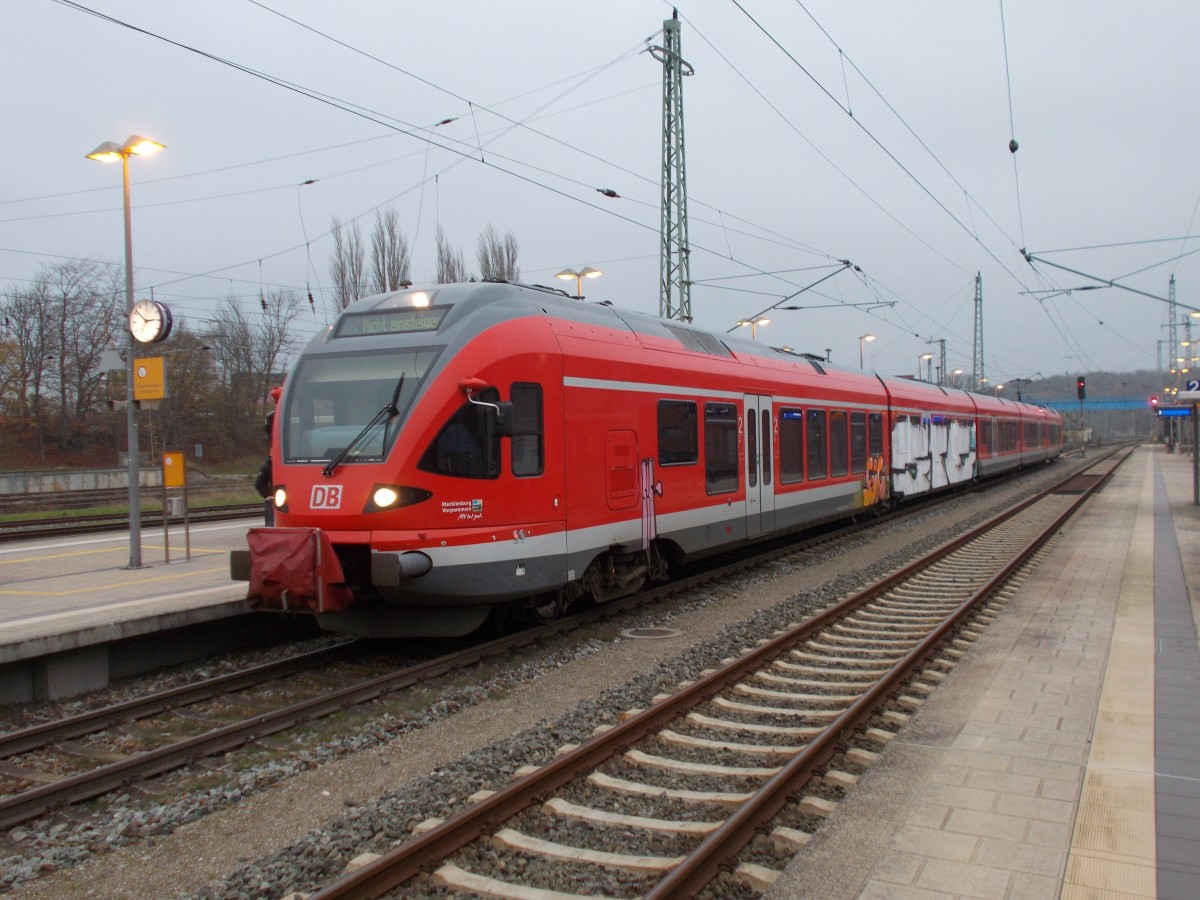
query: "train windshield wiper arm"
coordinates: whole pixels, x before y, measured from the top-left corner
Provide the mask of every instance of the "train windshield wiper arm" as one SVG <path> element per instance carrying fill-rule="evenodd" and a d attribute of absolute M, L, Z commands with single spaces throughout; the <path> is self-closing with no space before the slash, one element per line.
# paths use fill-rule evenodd
<path fill-rule="evenodd" d="M 399 413 L 397 403 L 405 378 L 405 373 L 402 373 L 390 400 L 346 446 L 324 467 L 323 474 L 327 477 L 331 477 L 336 469 L 365 436 L 378 426 L 381 422 L 385 422 L 383 440 L 381 449 L 386 450 L 388 431 L 391 422 Z"/>

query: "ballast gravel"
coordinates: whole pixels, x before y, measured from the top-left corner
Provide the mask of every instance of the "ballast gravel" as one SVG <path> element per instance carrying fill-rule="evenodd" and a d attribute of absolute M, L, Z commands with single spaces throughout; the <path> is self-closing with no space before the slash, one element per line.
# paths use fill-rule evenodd
<path fill-rule="evenodd" d="M 1031 494 L 1078 463 L 1068 460 L 987 492 L 963 496 L 836 546 L 783 559 L 632 615 L 630 621 L 600 626 L 522 653 L 522 661 L 483 682 L 448 687 L 422 712 L 409 716 L 382 715 L 350 733 L 302 744 L 294 754 L 237 771 L 214 769 L 212 786 L 160 802 L 134 791 L 102 801 L 96 812 L 50 817 L 0 833 L 0 890 L 31 898 L 96 897 L 111 898 L 180 897 L 214 900 L 282 897 L 294 891 L 311 891 L 339 875 L 349 860 L 365 852 L 381 853 L 408 837 L 422 820 L 454 814 L 479 790 L 503 787 L 520 766 L 546 763 L 563 744 L 584 742 L 598 725 L 607 724 L 774 632 L 800 620 L 991 516 L 1017 497 Z M 619 635 L 629 628 L 676 629 L 679 635 L 643 640 Z M 657 800 L 633 801 L 622 811 L 653 815 Z M 442 892 L 427 881 L 430 897 Z"/>

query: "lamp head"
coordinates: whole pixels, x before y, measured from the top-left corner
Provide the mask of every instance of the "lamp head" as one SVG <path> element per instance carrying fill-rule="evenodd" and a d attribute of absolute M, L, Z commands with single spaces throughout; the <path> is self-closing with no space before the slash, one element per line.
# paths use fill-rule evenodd
<path fill-rule="evenodd" d="M 107 163 L 119 162 L 123 156 L 121 146 L 115 142 L 110 141 L 106 141 L 99 146 L 87 155 L 87 158 Z"/>
<path fill-rule="evenodd" d="M 165 145 L 147 137 L 140 135 L 131 135 L 126 140 L 123 150 L 133 155 L 144 156 L 152 155 L 163 149 Z"/>

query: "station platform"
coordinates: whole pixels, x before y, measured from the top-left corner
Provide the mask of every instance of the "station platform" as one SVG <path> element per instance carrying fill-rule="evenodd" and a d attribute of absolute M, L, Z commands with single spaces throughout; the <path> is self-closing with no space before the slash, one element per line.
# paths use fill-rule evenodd
<path fill-rule="evenodd" d="M 247 529 L 259 523 L 251 519 L 193 526 L 187 535 L 175 525 L 166 537 L 160 528 L 141 531 L 141 568 L 130 569 L 131 546 L 129 532 L 13 542 L 0 545 L 0 703 L 57 698 L 105 686 L 109 680 L 186 659 L 174 630 L 187 629 L 186 643 L 194 658 L 230 644 L 223 638 L 235 619 L 247 644 L 255 639 L 246 583 L 229 579 L 229 550 L 245 546 Z"/>
<path fill-rule="evenodd" d="M 1200 614 L 1200 507 L 1193 505 L 1192 459 L 1149 444 L 1138 449 L 1060 537 L 941 686 L 904 727 L 767 894 L 768 898 L 1112 898 L 1135 897 L 1190 898 L 1200 896 Z"/>

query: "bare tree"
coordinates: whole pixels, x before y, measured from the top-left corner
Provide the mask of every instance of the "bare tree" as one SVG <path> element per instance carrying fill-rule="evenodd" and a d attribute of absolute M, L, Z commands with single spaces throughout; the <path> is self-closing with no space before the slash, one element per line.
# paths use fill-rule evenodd
<path fill-rule="evenodd" d="M 275 381 L 282 376 L 285 362 L 297 343 L 297 337 L 292 327 L 301 312 L 303 300 L 298 294 L 292 291 L 276 290 L 268 294 L 266 307 L 263 313 L 261 327 L 254 340 L 254 354 L 256 365 L 264 380 L 259 400 L 263 405 L 267 404 L 270 389 Z"/>
<path fill-rule="evenodd" d="M 37 281 L 42 288 L 55 319 L 57 331 L 57 372 L 59 383 L 61 441 L 65 441 L 71 423 L 80 421 L 92 407 L 103 377 L 99 367 L 101 355 L 125 324 L 125 309 L 122 297 L 122 271 L 115 266 L 91 261 L 69 261 L 39 273 Z"/>
<path fill-rule="evenodd" d="M 248 314 L 236 297 L 228 297 L 214 314 L 208 342 L 221 384 L 221 395 L 213 399 L 214 411 L 225 432 L 220 438 L 226 445 L 242 450 L 261 443 L 261 422 L 267 408 L 270 388 L 281 378 L 289 356 L 298 340 L 293 327 L 305 301 L 293 291 L 272 291 L 264 297 L 264 309 L 258 322 Z"/>
<path fill-rule="evenodd" d="M 509 230 L 502 239 L 490 223 L 479 236 L 477 248 L 477 258 L 482 280 L 498 280 L 515 281 L 519 280 L 520 272 L 517 262 L 519 247 L 514 234 Z"/>
<path fill-rule="evenodd" d="M 34 288 L 6 293 L 1 302 L 4 326 L 3 355 L 0 359 L 0 381 L 4 385 L 3 406 L 8 414 L 22 420 L 32 420 L 40 414 L 43 382 L 51 359 L 53 331 L 49 308 Z"/>
<path fill-rule="evenodd" d="M 372 293 L 382 293 L 399 290 L 402 284 L 410 281 L 410 252 L 407 238 L 399 228 L 398 214 L 390 207 L 386 212 L 377 211 L 371 238 L 371 270 L 370 289 Z"/>
<path fill-rule="evenodd" d="M 467 281 L 469 277 L 461 251 L 456 250 L 449 245 L 442 227 L 439 223 L 435 233 L 437 261 L 437 273 L 435 281 L 441 284 Z"/>
<path fill-rule="evenodd" d="M 259 392 L 254 375 L 254 350 L 253 327 L 237 298 L 229 295 L 214 313 L 208 337 L 221 386 L 220 396 L 214 399 L 214 417 L 225 433 L 223 437 L 227 444 L 232 442 L 236 431 L 243 429 L 251 419 L 247 411 L 252 409 Z"/>
<path fill-rule="evenodd" d="M 364 267 L 364 259 L 365 255 L 362 234 L 356 222 L 345 228 L 337 217 L 333 217 L 331 230 L 334 238 L 334 254 L 330 267 L 333 283 L 336 307 L 340 311 L 367 294 L 367 282 Z"/>

